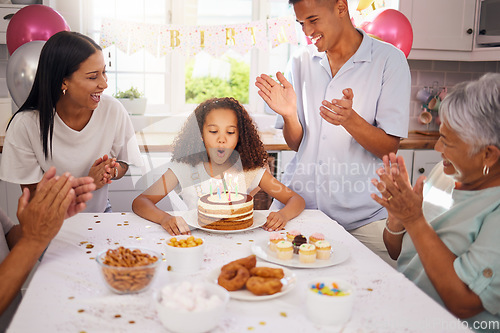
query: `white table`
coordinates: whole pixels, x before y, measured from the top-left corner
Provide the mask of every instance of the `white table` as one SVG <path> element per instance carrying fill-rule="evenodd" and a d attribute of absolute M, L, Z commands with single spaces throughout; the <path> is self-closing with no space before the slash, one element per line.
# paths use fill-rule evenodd
<path fill-rule="evenodd" d="M 228 262 L 251 254 L 251 244 L 268 237 L 268 233 L 260 228 L 246 232 L 227 234 L 213 234 L 196 229 L 192 234 L 206 239 L 206 251 L 201 271 L 190 276 L 166 271 L 167 263 L 163 262 L 158 276 L 148 291 L 134 295 L 117 295 L 108 290 L 101 279 L 97 264 L 93 258 L 101 251 L 121 245 L 126 247 L 139 246 L 163 252 L 168 234 L 158 225 L 145 220 L 132 213 L 111 213 L 107 214 L 80 214 L 66 221 L 58 235 L 50 244 L 30 284 L 8 332 L 161 332 L 165 330 L 157 317 L 153 302 L 153 293 L 167 283 L 182 280 L 203 281 L 210 272 Z M 287 224 L 287 229 L 297 229 L 306 235 L 316 232 L 323 232 L 328 240 L 341 243 L 350 250 L 350 258 L 338 265 L 319 269 L 293 269 L 298 279 L 295 288 L 281 297 L 265 301 L 254 302 L 230 300 L 224 320 L 214 332 L 329 332 L 333 331 L 352 332 L 465 332 L 459 321 L 421 291 L 411 282 L 372 253 L 335 222 L 319 211 L 309 210 Z M 313 325 L 305 315 L 304 299 L 308 280 L 319 276 L 333 276 L 346 279 L 355 286 L 354 310 L 350 321 L 341 328 L 321 327 Z M 87 244 L 95 245 L 92 249 L 87 249 Z"/>

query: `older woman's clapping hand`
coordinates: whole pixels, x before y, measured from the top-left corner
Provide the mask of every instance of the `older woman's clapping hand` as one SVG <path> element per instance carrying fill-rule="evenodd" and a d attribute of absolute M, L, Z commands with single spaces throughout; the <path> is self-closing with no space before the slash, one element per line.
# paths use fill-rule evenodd
<path fill-rule="evenodd" d="M 403 158 L 392 153 L 383 157 L 384 167 L 377 170 L 380 180 L 373 179 L 372 182 L 377 188 L 381 194 L 381 198 L 374 194 L 371 195 L 373 199 L 387 209 L 392 226 L 394 225 L 406 228 L 408 224 L 423 217 L 422 205 L 423 197 L 423 183 L 426 176 L 421 176 L 417 181 L 415 186 L 412 188 Z"/>

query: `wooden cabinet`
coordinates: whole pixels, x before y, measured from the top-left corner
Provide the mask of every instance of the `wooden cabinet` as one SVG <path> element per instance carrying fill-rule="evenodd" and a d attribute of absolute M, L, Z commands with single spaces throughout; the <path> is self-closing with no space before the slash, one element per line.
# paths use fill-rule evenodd
<path fill-rule="evenodd" d="M 407 16 L 412 25 L 414 38 L 412 49 L 450 50 L 465 51 L 472 51 L 473 45 L 473 39 L 475 27 L 474 23 L 475 19 L 476 0 L 441 0 L 437 1 L 429 0 L 400 0 L 400 11 Z"/>

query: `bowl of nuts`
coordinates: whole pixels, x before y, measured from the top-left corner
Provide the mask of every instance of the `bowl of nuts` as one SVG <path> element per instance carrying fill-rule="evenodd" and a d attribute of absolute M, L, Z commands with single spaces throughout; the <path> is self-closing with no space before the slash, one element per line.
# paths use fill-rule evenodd
<path fill-rule="evenodd" d="M 168 266 L 168 270 L 178 273 L 194 273 L 200 270 L 203 260 L 205 241 L 201 238 L 197 238 L 190 235 L 180 235 L 167 239 L 167 245 L 165 249 L 165 258 Z"/>
<path fill-rule="evenodd" d="M 154 251 L 145 249 L 120 247 L 116 249 L 111 249 L 102 252 L 95 258 L 100 268 L 104 280 L 109 289 L 114 292 L 120 294 L 127 294 L 138 293 L 147 290 L 154 278 L 157 269 L 161 261 L 161 255 Z"/>

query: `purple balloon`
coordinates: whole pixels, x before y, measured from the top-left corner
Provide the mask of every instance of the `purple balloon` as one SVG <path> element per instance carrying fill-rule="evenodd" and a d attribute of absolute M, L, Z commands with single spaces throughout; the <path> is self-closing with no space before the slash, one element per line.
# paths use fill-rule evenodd
<path fill-rule="evenodd" d="M 30 5 L 19 10 L 11 19 L 7 27 L 6 38 L 7 46 L 10 56 L 20 46 L 26 43 L 37 40 L 43 41 L 47 41 L 51 36 L 60 31 L 70 31 L 70 29 L 64 18 L 57 12 L 48 6 L 40 5 Z"/>

